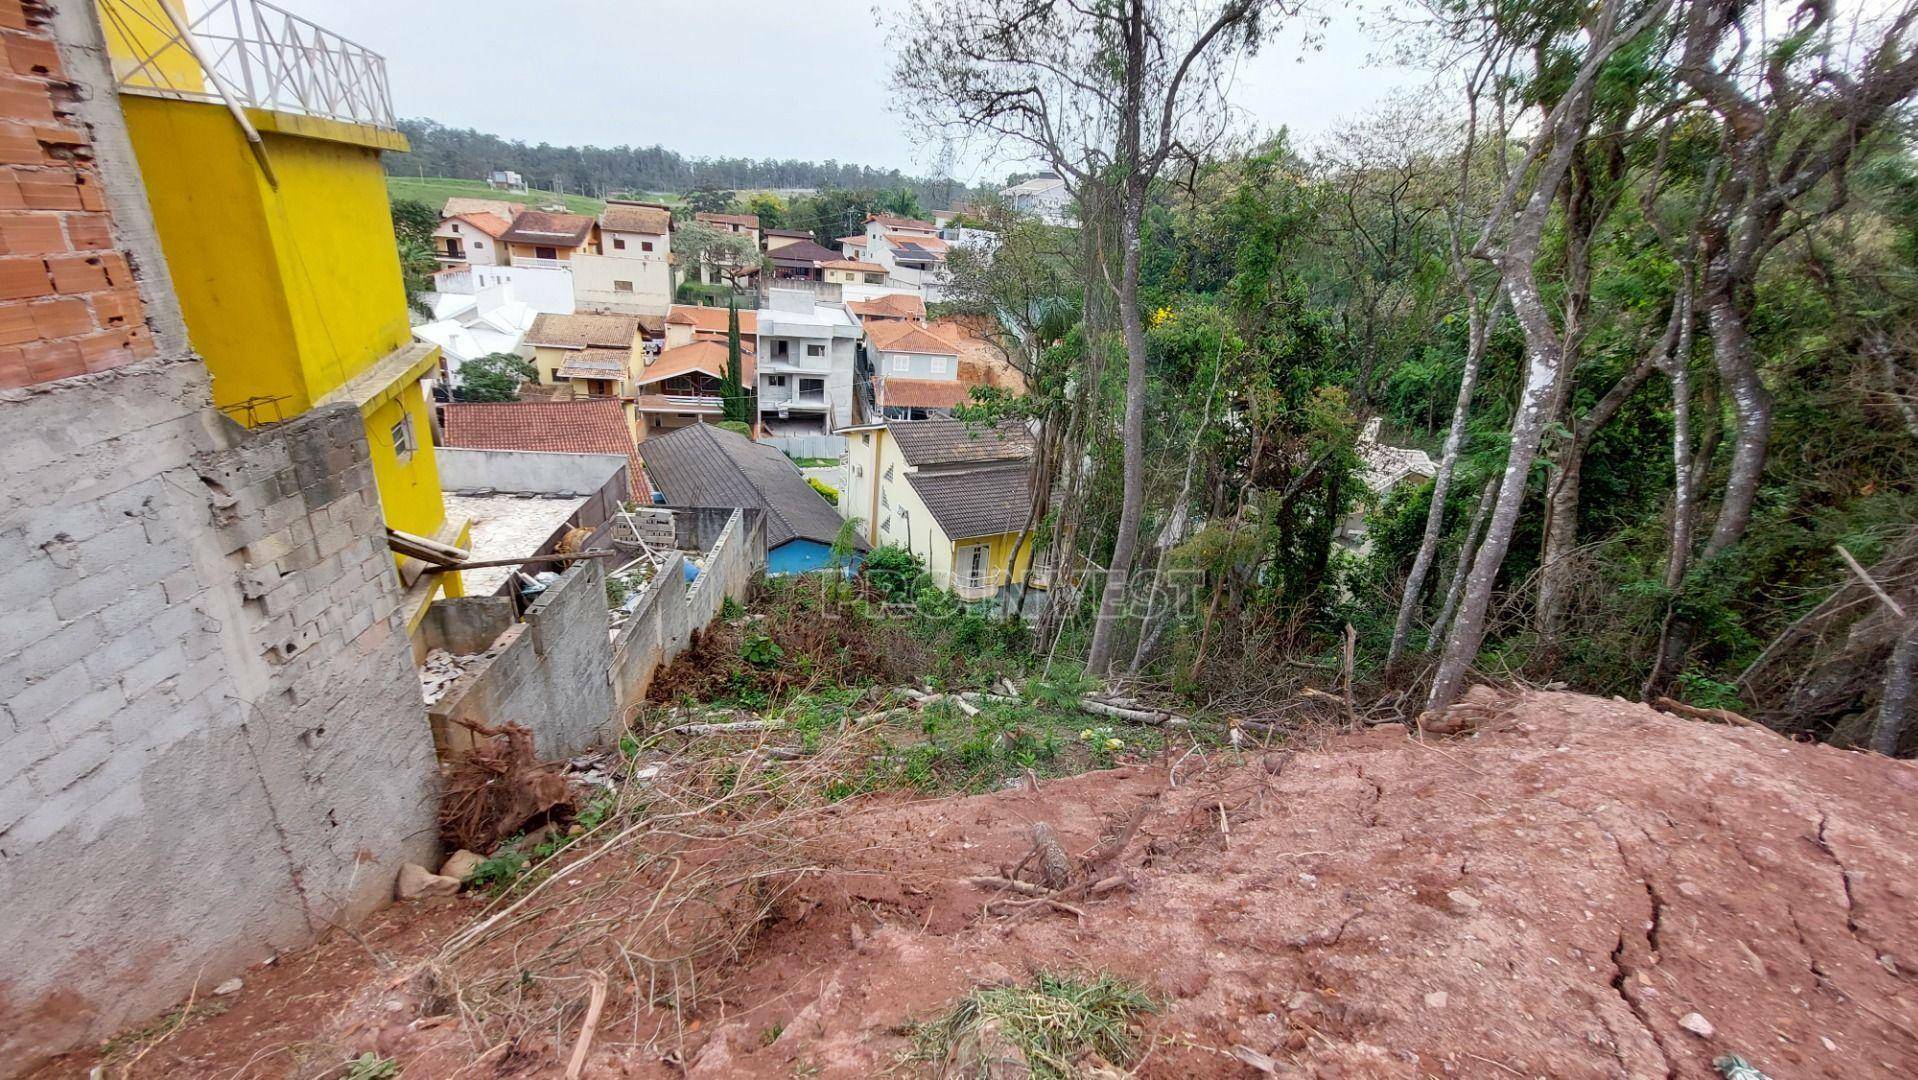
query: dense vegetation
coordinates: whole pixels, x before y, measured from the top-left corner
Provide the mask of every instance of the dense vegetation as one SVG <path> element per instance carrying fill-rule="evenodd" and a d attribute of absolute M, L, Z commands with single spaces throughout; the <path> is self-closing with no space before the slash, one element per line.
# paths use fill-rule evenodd
<path fill-rule="evenodd" d="M 1230 69 L 1279 24 L 1283 4 L 1165 2 L 1070 10 L 968 0 L 914 6 L 894 81 L 922 123 L 1021 146 L 1069 178 L 1085 224 L 1074 232 L 1009 221 L 990 263 L 958 257 L 959 307 L 999 316 L 1005 350 L 1031 375 L 1030 395 L 984 397 L 972 411 L 1031 416 L 1041 432 L 1033 513 L 1042 545 L 1089 586 L 1047 613 L 1041 642 L 1100 671 L 1134 672 L 1210 702 L 1251 710 L 1283 702 L 1300 681 L 1333 677 L 1351 646 L 1361 679 L 1408 714 L 1449 703 L 1474 673 L 1740 709 L 1790 731 L 1897 749 L 1918 645 L 1918 214 L 1910 103 L 1918 78 L 1913 5 L 1873 22 L 1809 6 L 1767 37 L 1756 8 L 1720 0 L 1435 5 L 1409 14 L 1408 44 L 1428 55 L 1441 91 L 1344 128 L 1310 154 L 1280 136 L 1249 147 L 1230 138 Z M 1358 436 L 1377 417 L 1389 441 L 1431 450 L 1440 475 L 1375 496 L 1363 481 Z M 1346 526 L 1363 512 L 1365 544 Z"/>

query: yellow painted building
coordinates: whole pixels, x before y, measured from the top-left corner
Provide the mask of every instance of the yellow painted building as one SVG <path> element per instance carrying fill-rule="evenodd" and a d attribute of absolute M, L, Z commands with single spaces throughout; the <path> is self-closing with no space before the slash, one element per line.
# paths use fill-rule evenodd
<path fill-rule="evenodd" d="M 391 126 L 208 100 L 181 43 L 165 44 L 166 13 L 158 0 L 100 0 L 110 48 L 123 78 L 122 107 L 191 342 L 210 368 L 215 406 L 245 426 L 277 422 L 321 405 L 351 403 L 362 413 L 383 510 L 389 527 L 461 546 L 469 539 L 469 523 L 447 521 L 433 449 L 432 426 L 421 378 L 439 364 L 438 348 L 412 340 L 380 153 L 407 150 L 405 138 Z M 461 594 L 458 574 L 423 574 L 415 561 L 396 556 L 407 593 L 409 626 L 416 625 L 435 596 Z M 254 145 L 235 108 L 259 136 Z M 172 73 L 162 79 L 140 77 L 158 69 Z M 180 81 L 199 92 L 178 94 Z"/>
<path fill-rule="evenodd" d="M 907 548 L 924 562 L 936 585 L 968 601 L 992 599 L 1022 583 L 1034 561 L 1034 535 L 1018 543 L 1030 506 L 1029 464 L 1032 448 L 1029 434 L 1014 422 L 987 429 L 949 418 L 864 425 L 838 431 L 847 438 L 848 481 L 838 504 L 843 517 L 861 522 L 861 535 L 874 547 L 889 545 Z M 1048 585 L 1047 574 L 1035 571 L 1031 584 L 1037 589 Z"/>

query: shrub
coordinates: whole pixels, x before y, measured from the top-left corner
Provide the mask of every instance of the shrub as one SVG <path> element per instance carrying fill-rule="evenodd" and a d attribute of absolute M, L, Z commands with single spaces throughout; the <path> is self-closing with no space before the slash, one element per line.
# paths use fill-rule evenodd
<path fill-rule="evenodd" d="M 923 586 L 930 584 L 925 567 L 919 558 L 909 550 L 895 545 L 886 545 L 868 553 L 863 562 L 861 572 L 874 589 L 889 601 L 901 601 L 914 598 Z"/>
<path fill-rule="evenodd" d="M 730 431 L 750 439 L 753 435 L 750 426 L 744 422 L 728 420 L 719 422 L 715 426 L 723 430 Z"/>
<path fill-rule="evenodd" d="M 813 477 L 808 477 L 806 482 L 830 504 L 836 507 L 839 505 L 839 490 Z"/>

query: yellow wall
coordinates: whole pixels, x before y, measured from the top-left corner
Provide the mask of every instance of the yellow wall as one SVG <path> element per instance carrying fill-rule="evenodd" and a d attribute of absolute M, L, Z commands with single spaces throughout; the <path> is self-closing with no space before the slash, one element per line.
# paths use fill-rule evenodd
<path fill-rule="evenodd" d="M 509 258 L 513 260 L 538 258 L 537 249 L 541 246 L 548 246 L 553 247 L 555 253 L 553 257 L 562 261 L 569 261 L 579 248 L 553 245 L 535 245 L 516 243 L 511 243 L 507 246 Z"/>
<path fill-rule="evenodd" d="M 420 384 L 416 382 L 396 397 L 382 402 L 363 415 L 373 469 L 388 527 L 430 538 L 445 522 L 445 512 L 434 453 L 427 402 Z M 392 429 L 402 416 L 410 416 L 416 449 L 404 457 L 396 456 L 392 438 Z"/>
<path fill-rule="evenodd" d="M 279 187 L 270 186 L 235 120 L 221 105 L 122 95 L 128 126 L 192 343 L 209 364 L 217 406 L 256 396 L 284 397 L 282 415 L 295 415 L 361 370 L 411 339 L 379 150 L 405 147 L 399 136 L 374 129 L 249 110 L 262 135 Z"/>
<path fill-rule="evenodd" d="M 849 465 L 863 468 L 865 476 L 849 477 L 840 503 L 842 516 L 863 518 L 862 534 L 873 546 L 890 545 L 906 547 L 923 560 L 938 587 L 951 588 L 952 574 L 959 569 L 959 548 L 979 543 L 989 544 L 988 564 L 996 584 L 1017 583 L 1031 562 L 1033 545 L 1030 534 L 1015 563 L 1010 562 L 1017 531 L 989 537 L 952 539 L 941 530 L 907 478 L 909 469 L 886 428 L 847 432 Z M 882 533 L 878 524 L 890 514 L 893 528 Z M 891 481 L 884 477 L 888 467 L 894 472 Z M 910 512 L 903 518 L 897 513 L 902 508 Z"/>
<path fill-rule="evenodd" d="M 176 30 L 162 6 L 163 2 L 176 13 L 185 13 L 184 0 L 100 0 L 101 23 L 116 79 L 132 79 L 135 85 L 195 93 L 206 92 L 206 78 L 198 62 L 184 45 L 175 40 Z"/>

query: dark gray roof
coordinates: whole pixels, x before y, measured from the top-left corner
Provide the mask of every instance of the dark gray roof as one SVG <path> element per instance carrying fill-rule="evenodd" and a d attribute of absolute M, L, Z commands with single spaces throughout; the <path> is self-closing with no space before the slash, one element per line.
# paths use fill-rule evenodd
<path fill-rule="evenodd" d="M 948 538 L 953 541 L 1018 531 L 1024 526 L 1030 502 L 1029 471 L 1025 464 L 940 473 L 908 473 L 907 479 Z"/>
<path fill-rule="evenodd" d="M 782 452 L 711 424 L 693 424 L 665 435 L 647 438 L 639 447 L 647 476 L 669 505 L 707 507 L 752 507 L 766 511 L 766 542 L 769 550 L 796 538 L 831 544 L 837 537 L 843 522 L 836 510 L 808 485 L 795 466 Z"/>
<path fill-rule="evenodd" d="M 1005 420 L 996 425 L 972 424 L 952 417 L 914 421 L 897 421 L 889 424 L 888 429 L 908 463 L 916 468 L 958 464 L 975 464 L 1023 460 L 1031 455 L 1033 447 L 1029 430 L 1017 420 Z"/>
<path fill-rule="evenodd" d="M 794 243 L 776 247 L 766 251 L 766 257 L 776 263 L 788 262 L 795 263 L 813 264 L 836 261 L 844 258 L 841 252 L 825 248 L 810 240 L 801 240 Z"/>

